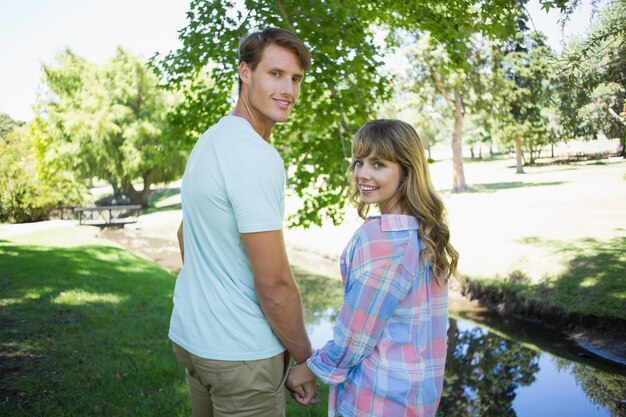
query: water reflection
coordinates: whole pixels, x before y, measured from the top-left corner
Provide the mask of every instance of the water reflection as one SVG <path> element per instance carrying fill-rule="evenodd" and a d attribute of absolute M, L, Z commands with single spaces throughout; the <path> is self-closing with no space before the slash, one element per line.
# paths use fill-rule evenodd
<path fill-rule="evenodd" d="M 501 416 L 512 417 L 517 415 L 512 407 L 518 387 L 527 386 L 535 382 L 535 375 L 539 369 L 538 353 L 521 345 L 499 337 L 480 328 L 462 323 L 465 329 L 460 328 L 457 320 L 450 319 L 448 334 L 448 350 L 444 380 L 444 389 L 440 409 L 444 416 Z"/>
<path fill-rule="evenodd" d="M 519 335 L 510 334 L 512 327 L 528 333 L 522 323 L 512 323 L 509 319 L 503 326 L 508 333 L 499 328 L 495 331 L 494 322 L 490 321 L 490 328 L 482 327 L 468 320 L 450 318 L 448 336 L 449 341 L 443 395 L 438 415 L 444 417 L 551 417 L 556 416 L 579 417 L 626 417 L 626 369 L 580 358 L 566 349 L 562 341 L 545 345 L 545 336 L 540 335 L 537 343 L 530 341 L 531 337 L 526 333 L 521 343 Z M 316 296 L 316 304 L 323 308 L 307 317 L 308 329 L 314 348 L 321 348 L 332 336 L 333 324 L 336 318 L 337 306 L 328 298 Z M 560 346 L 556 351 L 554 344 Z"/>

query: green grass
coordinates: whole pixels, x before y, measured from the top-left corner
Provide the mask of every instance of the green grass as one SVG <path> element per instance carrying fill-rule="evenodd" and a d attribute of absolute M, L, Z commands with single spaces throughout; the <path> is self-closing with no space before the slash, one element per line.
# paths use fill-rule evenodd
<path fill-rule="evenodd" d="M 66 248 L 17 245 L 3 241 L 0 245 L 1 272 L 0 347 L 2 357 L 10 362 L 3 371 L 2 381 L 3 399 L 10 398 L 0 404 L 0 415 L 29 416 L 68 416 L 101 415 L 118 416 L 189 415 L 190 411 L 186 397 L 184 376 L 173 355 L 167 337 L 167 331 L 174 277 L 160 267 L 116 247 L 92 245 Z"/>
<path fill-rule="evenodd" d="M 0 416 L 187 416 L 191 414 L 189 397 L 182 368 L 177 363 L 167 336 L 175 277 L 157 265 L 115 246 L 107 245 L 92 234 L 89 228 L 77 228 L 62 234 L 46 231 L 18 238 L 19 243 L 0 240 L 0 383 Z M 326 416 L 327 389 L 323 387 L 320 404 L 309 408 L 300 407 L 288 399 L 288 416 Z M 327 286 L 309 277 L 304 277 L 310 286 Z M 315 308 L 330 301 L 314 299 L 309 306 Z M 26 240 L 38 245 L 24 244 Z"/>
<path fill-rule="evenodd" d="M 557 241 L 527 238 L 525 243 L 544 247 L 561 255 L 567 264 L 564 272 L 558 276 L 548 277 L 539 283 L 531 283 L 521 272 L 513 273 L 507 277 L 481 279 L 477 280 L 485 287 L 506 292 L 515 296 L 522 304 L 529 302 L 547 309 L 554 307 L 566 313 L 601 317 L 626 319 L 626 262 L 626 237 L 621 236 L 605 241 L 589 238 L 573 241 Z"/>

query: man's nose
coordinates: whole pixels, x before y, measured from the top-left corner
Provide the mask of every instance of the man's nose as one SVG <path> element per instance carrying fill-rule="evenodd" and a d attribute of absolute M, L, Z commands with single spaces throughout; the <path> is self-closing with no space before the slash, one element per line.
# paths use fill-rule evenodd
<path fill-rule="evenodd" d="M 280 93 L 286 95 L 290 96 L 288 97 L 293 97 L 294 93 L 294 87 L 293 82 L 290 78 L 286 77 L 282 80 L 282 81 L 280 85 Z"/>

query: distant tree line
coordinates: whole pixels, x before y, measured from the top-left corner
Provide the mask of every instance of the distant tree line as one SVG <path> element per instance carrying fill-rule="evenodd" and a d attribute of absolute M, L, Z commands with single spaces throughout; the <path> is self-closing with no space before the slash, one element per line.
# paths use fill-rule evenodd
<path fill-rule="evenodd" d="M 344 174 L 350 154 L 350 138 L 364 121 L 377 117 L 407 114 L 428 146 L 438 140 L 451 141 L 454 173 L 453 191 L 465 191 L 462 147 L 483 145 L 515 150 L 519 173 L 526 164 L 533 163 L 545 147 L 570 138 L 594 138 L 601 134 L 620 140 L 621 154 L 625 155 L 626 125 L 626 0 L 610 2 L 583 40 L 570 42 L 559 57 L 547 46 L 545 35 L 530 30 L 524 1 L 494 0 L 431 0 L 427 2 L 386 0 L 330 0 L 326 2 L 246 1 L 239 8 L 231 1 L 193 1 L 188 12 L 188 25 L 179 33 L 183 47 L 164 56 L 155 55 L 148 63 L 121 48 L 105 65 L 97 66 L 67 50 L 59 52 L 54 61 L 44 65 L 44 93 L 35 108 L 35 119 L 23 125 L 0 116 L 0 221 L 29 221 L 43 219 L 57 205 L 85 204 L 86 189 L 96 179 L 108 181 L 115 194 L 147 207 L 151 184 L 180 178 L 188 153 L 200 134 L 230 110 L 236 90 L 237 40 L 252 29 L 273 25 L 291 29 L 300 35 L 313 51 L 313 70 L 306 77 L 300 102 L 289 122 L 276 128 L 272 140 L 282 153 L 289 170 L 289 187 L 301 198 L 302 207 L 289 221 L 295 225 L 319 224 L 326 218 L 340 223 L 347 194 Z M 540 1 L 545 9 L 556 8 L 568 15 L 581 1 Z M 385 62 L 391 55 L 400 56 L 408 63 L 401 71 L 385 70 Z"/>

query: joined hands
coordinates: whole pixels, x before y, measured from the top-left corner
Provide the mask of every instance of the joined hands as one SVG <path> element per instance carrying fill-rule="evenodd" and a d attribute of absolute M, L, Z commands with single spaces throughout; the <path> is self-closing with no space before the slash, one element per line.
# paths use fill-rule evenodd
<path fill-rule="evenodd" d="M 318 389 L 317 379 L 314 373 L 309 368 L 305 361 L 304 363 L 293 367 L 289 371 L 286 383 L 286 386 L 290 393 L 292 398 L 300 405 L 307 406 L 319 403 L 319 399 L 317 399 Z"/>

